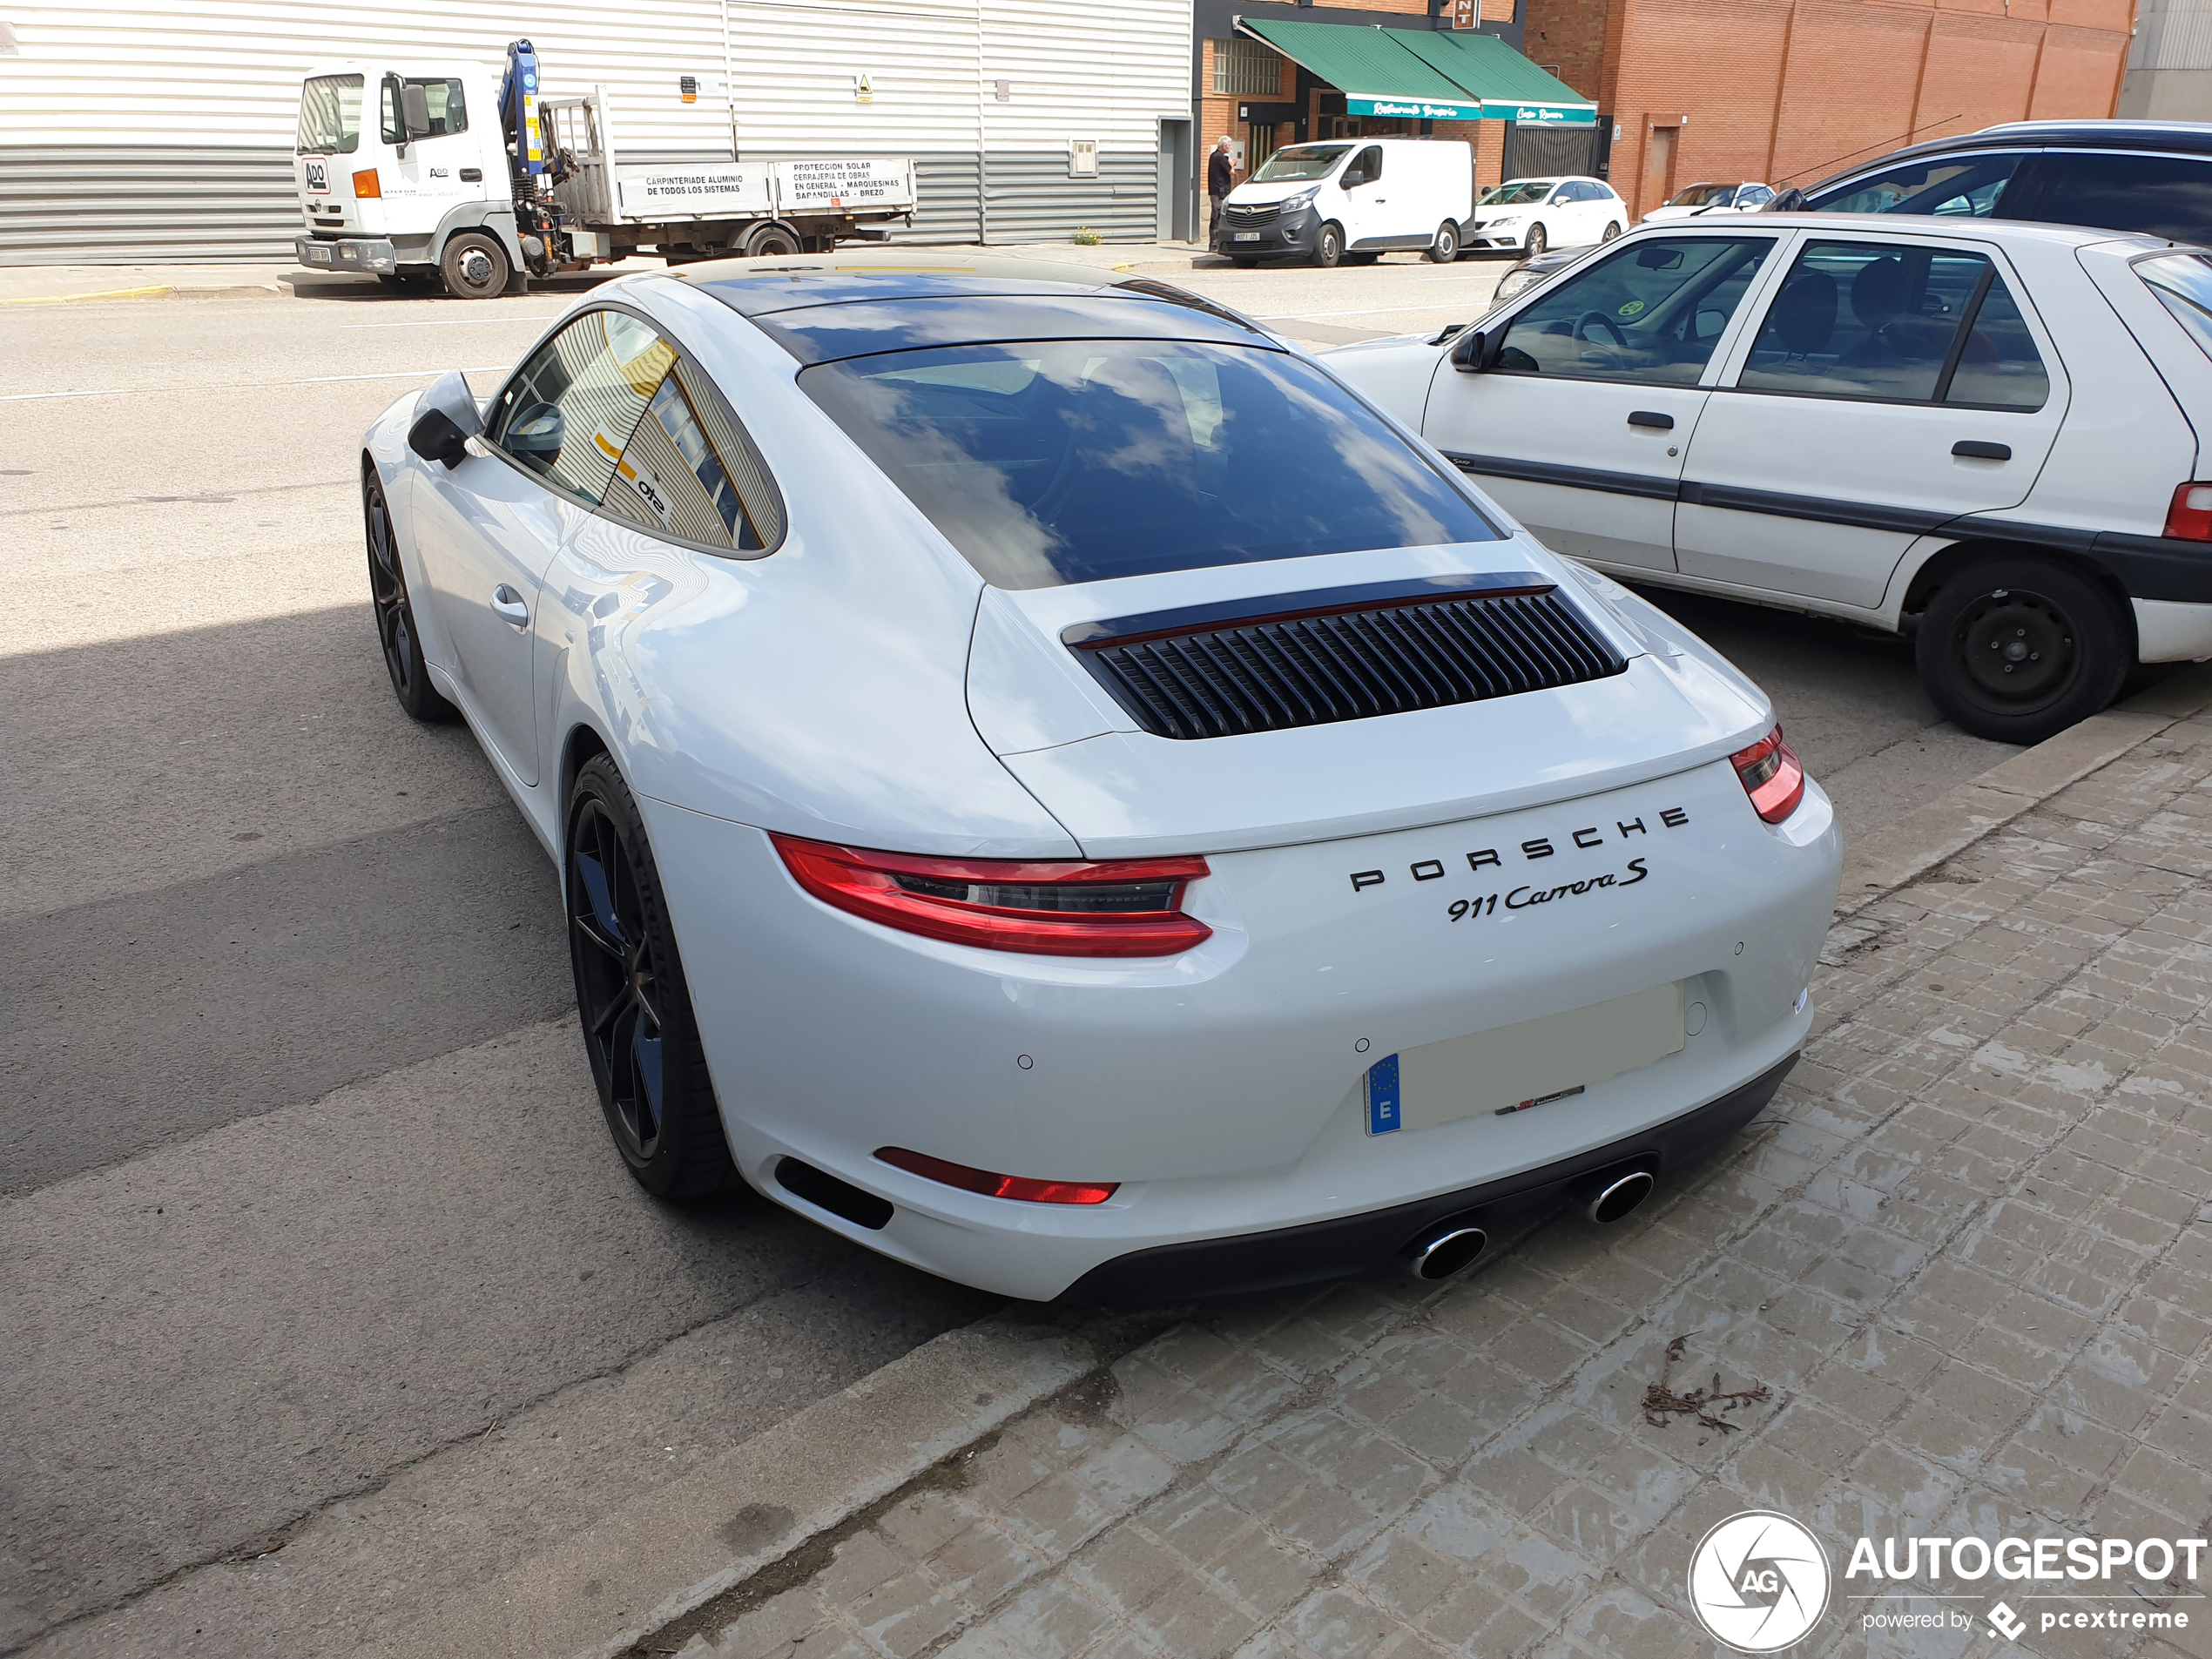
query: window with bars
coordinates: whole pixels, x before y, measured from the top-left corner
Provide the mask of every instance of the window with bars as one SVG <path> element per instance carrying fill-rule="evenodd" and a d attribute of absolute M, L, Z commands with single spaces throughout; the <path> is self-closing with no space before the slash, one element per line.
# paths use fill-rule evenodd
<path fill-rule="evenodd" d="M 1280 92 L 1282 56 L 1261 42 L 1242 36 L 1212 40 L 1213 92 L 1230 96 L 1275 98 Z"/>

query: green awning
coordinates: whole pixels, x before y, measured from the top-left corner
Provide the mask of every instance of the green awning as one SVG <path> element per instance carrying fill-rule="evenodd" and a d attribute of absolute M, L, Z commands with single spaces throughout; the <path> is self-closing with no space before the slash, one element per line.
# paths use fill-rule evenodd
<path fill-rule="evenodd" d="M 1311 23 L 1239 19 L 1238 29 L 1264 42 L 1345 95 L 1348 114 L 1432 120 L 1504 118 L 1534 125 L 1592 125 L 1596 106 L 1495 37 L 1462 31 L 1447 32 Z"/>

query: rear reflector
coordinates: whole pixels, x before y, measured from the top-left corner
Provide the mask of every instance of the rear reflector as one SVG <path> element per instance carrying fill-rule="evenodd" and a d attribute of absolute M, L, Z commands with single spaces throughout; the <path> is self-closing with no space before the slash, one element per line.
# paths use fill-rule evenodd
<path fill-rule="evenodd" d="M 995 1197 L 1034 1203 L 1089 1205 L 1104 1202 L 1116 1191 L 1118 1184 L 1058 1182 L 995 1174 L 897 1147 L 879 1148 L 874 1155 L 879 1159 L 932 1181 Z"/>
<path fill-rule="evenodd" d="M 2204 542 L 2212 541 L 2212 482 L 2190 482 L 2177 487 L 2171 500 L 2163 531 L 2165 537 Z"/>
<path fill-rule="evenodd" d="M 791 874 L 805 890 L 828 905 L 894 928 L 955 943 L 1012 952 L 1075 956 L 1121 957 L 1164 956 L 1189 949 L 1211 936 L 1209 927 L 1177 909 L 1185 883 L 1210 873 L 1202 857 L 1098 861 L 1038 861 L 944 859 L 858 849 L 771 835 Z"/>
<path fill-rule="evenodd" d="M 373 168 L 354 172 L 352 176 L 354 194 L 357 199 L 381 199 L 381 182 L 378 172 Z"/>
<path fill-rule="evenodd" d="M 779 1159 L 774 1172 L 778 1184 L 801 1198 L 867 1230 L 879 1231 L 885 1227 L 895 1211 L 891 1203 L 799 1160 L 786 1157 Z"/>
<path fill-rule="evenodd" d="M 1778 725 L 1760 742 L 1729 757 L 1757 814 L 1770 824 L 1779 824 L 1791 817 L 1803 799 L 1806 779 L 1801 763 L 1784 741 Z"/>

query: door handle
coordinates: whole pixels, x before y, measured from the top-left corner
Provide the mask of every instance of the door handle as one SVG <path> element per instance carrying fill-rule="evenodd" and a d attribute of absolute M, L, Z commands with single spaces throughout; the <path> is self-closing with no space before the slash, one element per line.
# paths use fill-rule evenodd
<path fill-rule="evenodd" d="M 502 583 L 496 589 L 491 600 L 491 608 L 504 620 L 519 630 L 527 627 L 529 620 L 528 607 L 518 592 L 509 585 Z"/>
<path fill-rule="evenodd" d="M 1671 430 L 1676 423 L 1672 415 L 1661 412 L 1636 410 L 1628 414 L 1627 422 L 1629 426 L 1662 430 Z"/>
<path fill-rule="evenodd" d="M 1951 453 L 1955 457 L 1983 459 L 2002 462 L 2011 459 L 2012 450 L 2008 445 L 1988 442 L 1963 440 L 1953 443 Z"/>

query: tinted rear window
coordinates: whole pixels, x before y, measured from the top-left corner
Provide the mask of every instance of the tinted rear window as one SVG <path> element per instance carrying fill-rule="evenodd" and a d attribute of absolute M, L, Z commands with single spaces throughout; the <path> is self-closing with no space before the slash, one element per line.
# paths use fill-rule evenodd
<path fill-rule="evenodd" d="M 1179 341 L 1093 339 L 1060 342 L 1015 342 L 891 353 L 808 368 L 798 382 L 991 583 L 1027 589 L 1177 570 L 1359 550 L 1501 539 L 1463 493 L 1334 381 L 1305 361 L 1280 351 Z"/>
<path fill-rule="evenodd" d="M 2035 168 L 2026 214 L 2041 221 L 2148 233 L 2180 241 L 2202 242 L 2212 236 L 2212 158 L 2112 152 L 2047 152 Z"/>
<path fill-rule="evenodd" d="M 2140 261 L 2134 268 L 2207 355 L 2212 358 L 2212 260 L 2202 256 L 2179 254 Z"/>

